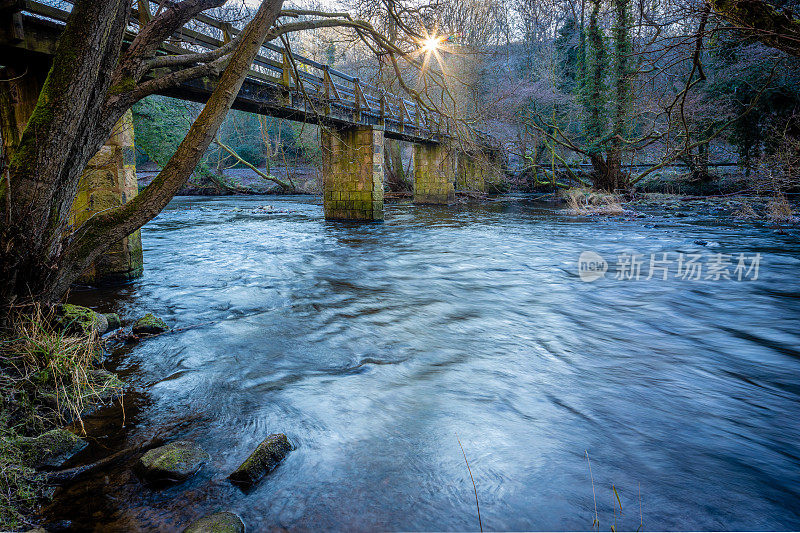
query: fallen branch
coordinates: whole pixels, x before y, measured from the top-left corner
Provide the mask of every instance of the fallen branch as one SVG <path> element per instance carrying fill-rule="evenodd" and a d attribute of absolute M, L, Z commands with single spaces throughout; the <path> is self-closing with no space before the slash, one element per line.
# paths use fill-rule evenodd
<path fill-rule="evenodd" d="M 90 464 L 47 473 L 46 477 L 48 484 L 60 485 L 72 482 L 86 474 L 126 459 L 132 455 L 139 452 L 143 452 L 161 445 L 167 440 L 159 435 L 152 438 L 138 445 L 127 448 L 95 462 Z"/>
<path fill-rule="evenodd" d="M 292 190 L 293 188 L 290 184 L 281 180 L 274 176 L 266 174 L 242 158 L 231 148 L 217 139 L 214 139 L 214 143 L 218 145 L 232 156 L 239 162 L 255 172 L 262 178 L 273 182 L 281 186 L 286 190 Z"/>

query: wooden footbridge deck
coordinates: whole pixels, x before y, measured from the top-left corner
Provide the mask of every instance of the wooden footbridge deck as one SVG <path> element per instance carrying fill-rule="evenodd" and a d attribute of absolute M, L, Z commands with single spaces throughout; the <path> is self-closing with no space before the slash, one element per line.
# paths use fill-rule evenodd
<path fill-rule="evenodd" d="M 234 109 L 299 121 L 338 127 L 357 126 L 381 126 L 386 137 L 414 142 L 443 142 L 452 136 L 451 123 L 438 113 L 430 113 L 417 100 L 390 93 L 329 66 L 293 53 L 278 45 L 266 42 L 257 56 L 234 104 Z M 33 56 L 50 56 L 54 53 L 57 40 L 69 16 L 69 11 L 55 6 L 69 7 L 69 2 L 42 2 L 30 0 L 7 0 L 0 4 L 0 35 L 0 65 L 25 64 Z M 238 30 L 229 23 L 201 14 L 184 26 L 160 51 L 164 54 L 182 54 L 212 50 L 220 47 L 238 34 Z M 163 93 L 168 96 L 205 103 L 213 88 L 214 80 L 203 78 L 184 83 Z M 151 1 L 138 0 L 138 9 L 133 9 L 126 37 L 129 43 L 135 36 L 141 25 L 151 19 Z M 474 129 L 470 136 L 472 141 L 489 147 L 496 143 L 487 135 Z"/>

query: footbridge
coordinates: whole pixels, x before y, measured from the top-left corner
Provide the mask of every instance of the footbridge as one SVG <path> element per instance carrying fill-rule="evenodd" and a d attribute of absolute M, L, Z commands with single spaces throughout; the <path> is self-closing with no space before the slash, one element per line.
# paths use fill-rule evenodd
<path fill-rule="evenodd" d="M 321 125 L 323 206 L 326 220 L 383 220 L 384 138 L 413 142 L 414 160 L 413 202 L 423 204 L 445 204 L 453 202 L 456 188 L 484 191 L 484 176 L 499 165 L 499 144 L 478 129 L 467 132 L 466 143 L 458 142 L 450 120 L 424 106 L 418 99 L 388 92 L 347 74 L 268 42 L 262 46 L 234 103 L 233 109 Z M 24 129 L 47 74 L 58 39 L 68 19 L 70 2 L 43 2 L 28 0 L 0 0 L 0 65 L 6 69 L 0 87 L 0 124 L 5 128 Z M 130 200 L 137 192 L 132 116 L 128 112 L 102 150 L 91 161 L 82 179 L 81 188 L 73 206 L 73 225 L 79 225 L 95 213 Z M 166 56 L 217 49 L 235 37 L 239 30 L 227 23 L 202 14 L 185 25 L 158 52 Z M 99 260 L 85 276 L 87 282 L 132 278 L 141 272 L 141 242 L 137 231 Z M 204 103 L 212 92 L 217 80 L 207 77 L 186 82 L 161 93 L 167 96 Z M 125 41 L 131 42 L 141 27 L 150 20 L 158 2 L 138 0 L 131 14 Z M 456 146 L 472 146 L 469 152 Z"/>

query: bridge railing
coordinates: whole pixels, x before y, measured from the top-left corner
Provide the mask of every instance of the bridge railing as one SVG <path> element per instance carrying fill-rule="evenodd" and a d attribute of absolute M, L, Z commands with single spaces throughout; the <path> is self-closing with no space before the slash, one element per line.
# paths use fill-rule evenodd
<path fill-rule="evenodd" d="M 280 86 L 287 91 L 309 99 L 320 114 L 330 113 L 331 107 L 335 106 L 352 111 L 354 123 L 361 122 L 363 115 L 370 116 L 379 122 L 402 132 L 407 128 L 413 128 L 419 134 L 450 134 L 450 123 L 437 113 L 429 113 L 420 102 L 390 93 L 329 66 L 294 53 L 281 46 L 268 42 L 263 45 L 253 62 L 248 78 L 257 82 Z M 219 48 L 241 32 L 230 23 L 201 13 L 173 35 L 171 39 L 163 44 L 160 51 L 165 54 L 183 54 Z M 41 1 L 24 0 L 24 11 L 35 16 L 66 23 L 70 12 L 62 7 L 71 7 L 74 0 Z M 158 6 L 158 2 L 149 0 L 137 0 L 126 36 L 126 40 L 132 40 L 141 26 L 153 18 L 151 4 Z"/>

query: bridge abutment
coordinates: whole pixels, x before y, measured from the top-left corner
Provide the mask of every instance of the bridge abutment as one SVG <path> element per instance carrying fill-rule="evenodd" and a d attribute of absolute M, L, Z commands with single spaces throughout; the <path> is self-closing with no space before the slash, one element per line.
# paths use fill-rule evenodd
<path fill-rule="evenodd" d="M 76 227 L 98 212 L 122 205 L 137 195 L 138 189 L 136 175 L 133 121 L 130 109 L 116 125 L 112 134 L 106 143 L 90 161 L 80 180 L 79 189 L 70 211 L 70 223 Z M 125 282 L 140 276 L 143 271 L 143 257 L 140 233 L 138 229 L 131 235 L 116 243 L 92 264 L 79 281 L 93 285 Z"/>
<path fill-rule="evenodd" d="M 413 202 L 419 204 L 448 204 L 454 202 L 455 194 L 453 180 L 455 176 L 455 164 L 453 155 L 449 148 L 443 144 L 419 143 L 413 145 L 414 173 Z"/>
<path fill-rule="evenodd" d="M 324 216 L 330 220 L 383 220 L 383 129 L 366 125 L 335 129 L 323 128 L 322 135 L 323 162 L 322 167 Z"/>
<path fill-rule="evenodd" d="M 70 223 L 77 227 L 95 213 L 125 203 L 137 194 L 137 186 L 134 153 L 132 116 L 130 110 L 117 125 L 109 140 L 91 160 L 81 178 L 78 193 L 71 208 Z M 10 68 L 4 77 L 8 86 L 0 89 L 0 127 L 2 127 L 3 151 L 7 154 L 18 143 L 36 104 L 50 64 L 31 63 L 19 73 Z M 138 230 L 115 245 L 93 263 L 79 281 L 91 284 L 105 284 L 126 281 L 141 275 L 143 266 L 142 246 Z"/>

